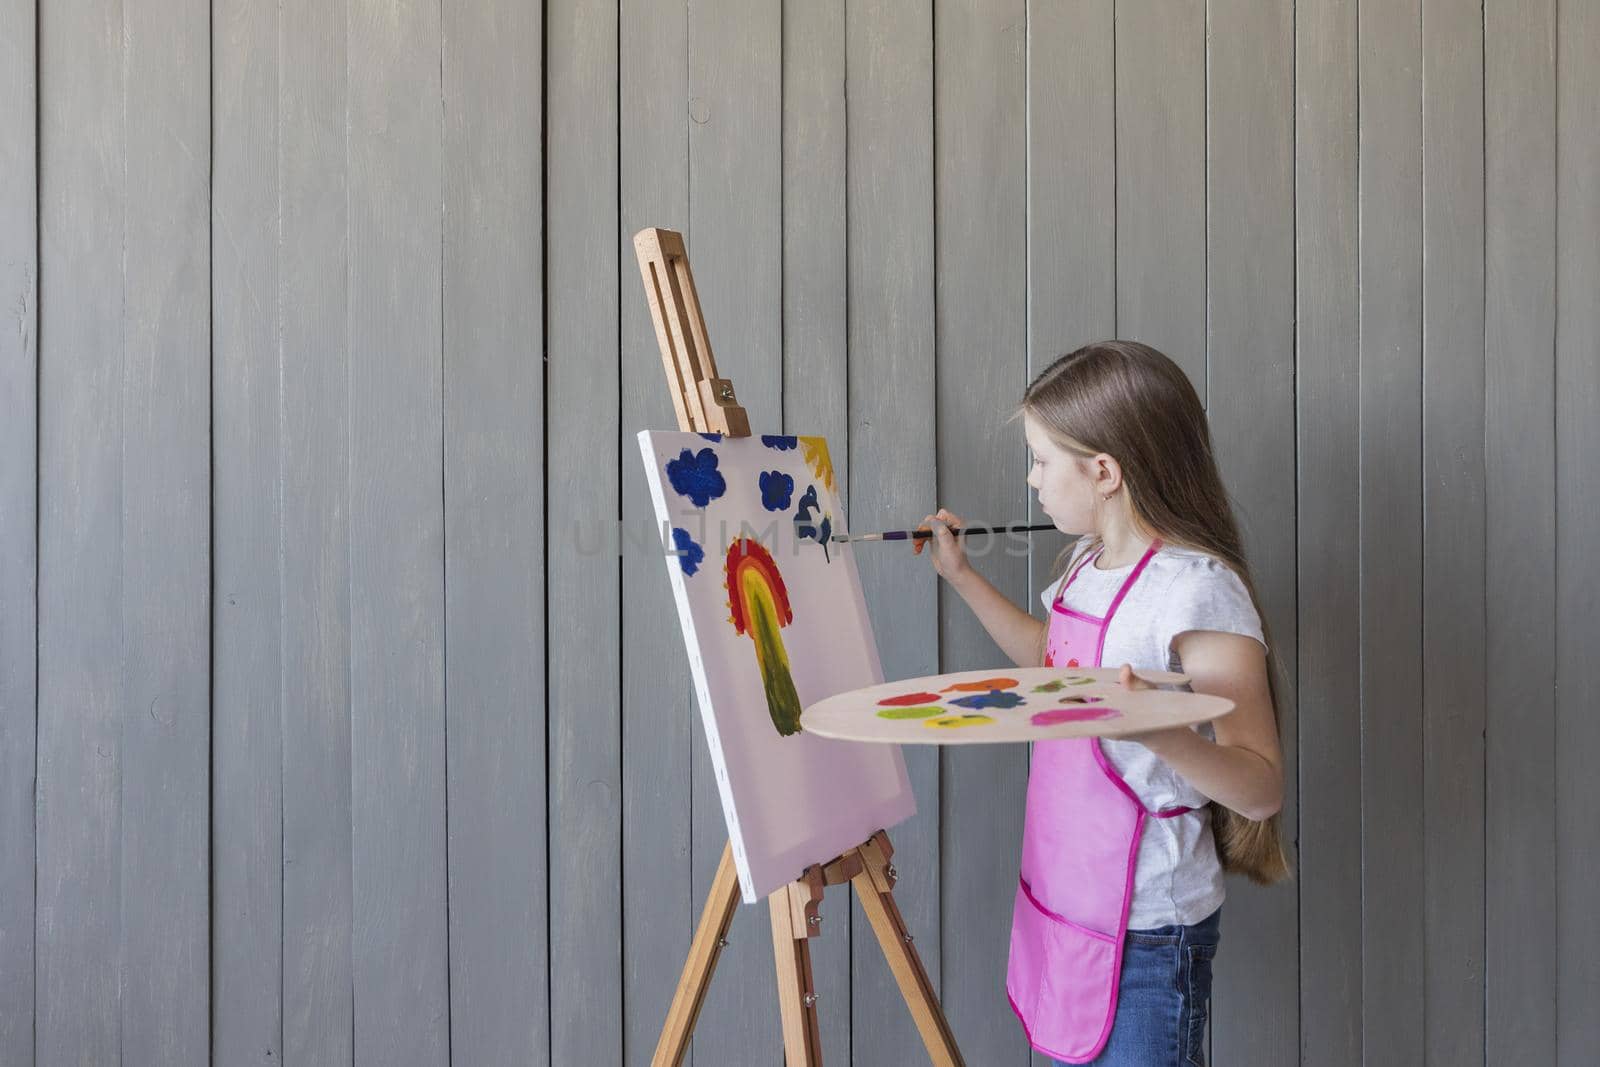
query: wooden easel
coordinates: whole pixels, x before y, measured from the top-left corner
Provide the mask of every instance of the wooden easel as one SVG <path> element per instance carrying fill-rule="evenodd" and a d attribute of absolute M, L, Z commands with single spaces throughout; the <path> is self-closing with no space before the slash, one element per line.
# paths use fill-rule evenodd
<path fill-rule="evenodd" d="M 896 876 L 889 839 L 881 829 L 865 842 L 828 862 L 807 867 L 797 879 L 768 897 L 787 1067 L 821 1067 L 821 1047 L 808 941 L 821 933 L 820 906 L 825 886 L 852 883 L 932 1061 L 941 1067 L 963 1067 L 964 1061 L 892 894 Z M 748 419 L 728 379 L 719 378 L 681 234 L 652 227 L 635 234 L 634 243 L 680 429 L 749 437 Z M 684 1055 L 740 897 L 731 844 L 725 846 L 652 1060 L 653 1067 L 677 1067 Z"/>

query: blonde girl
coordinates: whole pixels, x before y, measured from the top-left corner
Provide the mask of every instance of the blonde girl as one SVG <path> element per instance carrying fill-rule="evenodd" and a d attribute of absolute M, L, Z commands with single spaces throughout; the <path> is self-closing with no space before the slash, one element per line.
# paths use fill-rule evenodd
<path fill-rule="evenodd" d="M 1018 666 L 1122 666 L 1121 684 L 1140 688 L 1139 669 L 1183 671 L 1193 690 L 1233 699 L 1237 709 L 1211 726 L 1173 729 L 1117 740 L 1056 740 L 1034 744 L 1007 976 L 1008 995 L 1032 1046 L 1058 1063 L 1124 1065 L 1203 1064 L 1212 960 L 1218 947 L 1225 869 L 1268 884 L 1288 874 L 1275 823 L 1284 790 L 1271 654 L 1236 523 L 1216 465 L 1203 409 L 1186 375 L 1165 355 L 1140 343 L 1108 340 L 1058 358 L 1026 389 L 1018 410 L 1033 459 L 1026 481 L 1057 528 L 1079 539 L 1063 552 L 1043 597 L 1050 619 L 1043 623 L 1013 604 L 969 564 L 960 539 L 948 532 L 963 520 L 943 508 L 924 521 L 934 529 L 932 563 Z"/>

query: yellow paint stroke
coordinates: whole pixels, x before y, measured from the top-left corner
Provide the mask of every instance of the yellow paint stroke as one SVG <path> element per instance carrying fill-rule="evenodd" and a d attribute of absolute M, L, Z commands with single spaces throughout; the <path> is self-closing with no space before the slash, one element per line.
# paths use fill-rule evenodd
<path fill-rule="evenodd" d="M 949 729 L 993 724 L 995 720 L 991 717 L 978 714 L 963 714 L 946 716 L 927 720 L 922 724 L 928 727 L 942 729 Z"/>
<path fill-rule="evenodd" d="M 800 443 L 803 457 L 813 473 L 830 492 L 835 489 L 834 473 L 828 448 L 825 438 L 818 436 L 803 436 L 798 438 Z"/>

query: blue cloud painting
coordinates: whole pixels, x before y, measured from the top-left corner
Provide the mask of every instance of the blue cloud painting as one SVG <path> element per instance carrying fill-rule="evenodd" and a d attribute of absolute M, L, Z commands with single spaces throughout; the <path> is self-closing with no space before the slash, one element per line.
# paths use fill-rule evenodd
<path fill-rule="evenodd" d="M 685 575 L 692 575 L 696 573 L 705 555 L 703 548 L 694 540 L 688 531 L 675 526 L 672 530 L 672 538 L 676 551 L 676 557 Z"/>
<path fill-rule="evenodd" d="M 783 472 L 774 470 L 761 473 L 759 477 L 762 505 L 766 511 L 783 511 L 789 507 L 794 487 L 794 480 L 792 476 Z"/>
<path fill-rule="evenodd" d="M 718 467 L 718 457 L 712 448 L 703 448 L 697 454 L 686 448 L 681 451 L 679 457 L 666 463 L 666 472 L 670 483 L 675 491 L 691 500 L 698 507 L 703 508 L 726 491 L 726 482 Z"/>

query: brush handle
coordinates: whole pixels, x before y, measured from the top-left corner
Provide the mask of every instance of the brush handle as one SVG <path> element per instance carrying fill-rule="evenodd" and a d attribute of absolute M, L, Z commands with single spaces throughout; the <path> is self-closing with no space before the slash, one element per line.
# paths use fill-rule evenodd
<path fill-rule="evenodd" d="M 959 536 L 1022 532 L 1038 532 L 1056 529 L 1053 523 L 1044 524 L 1009 524 L 997 526 L 970 525 L 952 528 L 951 532 Z M 936 531 L 930 530 L 899 530 L 845 537 L 841 536 L 835 540 L 862 541 L 906 541 L 925 540 L 934 536 Z"/>

